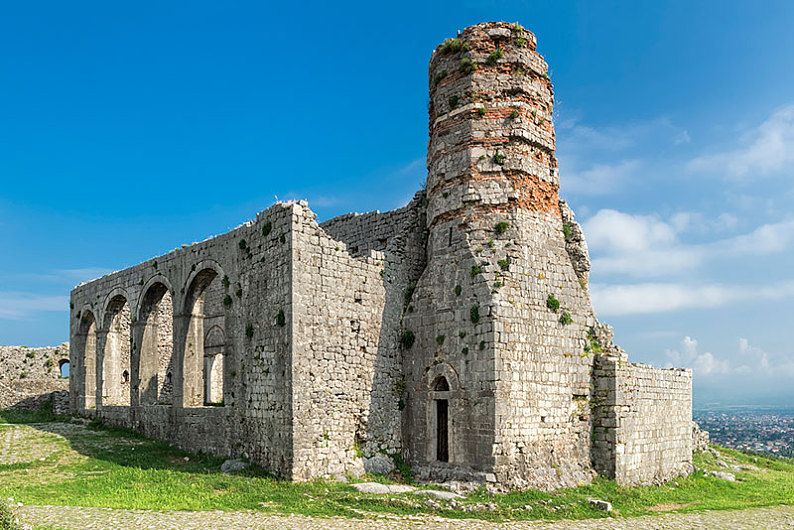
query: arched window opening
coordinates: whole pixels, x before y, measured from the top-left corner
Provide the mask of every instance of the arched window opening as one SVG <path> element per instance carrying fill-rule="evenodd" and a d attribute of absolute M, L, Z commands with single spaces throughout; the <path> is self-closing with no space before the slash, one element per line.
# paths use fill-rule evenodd
<path fill-rule="evenodd" d="M 164 404 L 172 404 L 173 383 L 167 375 L 173 371 L 173 310 L 171 293 L 163 283 L 155 283 L 148 289 L 141 306 L 141 319 L 144 324 L 143 336 L 141 342 L 141 347 L 139 371 L 140 389 L 140 401 L 141 405 Z"/>
<path fill-rule="evenodd" d="M 433 383 L 432 387 L 434 391 L 449 391 L 450 389 L 447 379 L 443 376 L 438 376 Z"/>
<path fill-rule="evenodd" d="M 120 295 L 113 298 L 109 303 L 106 317 L 107 327 L 107 335 L 104 350 L 102 378 L 102 406 L 130 406 L 130 396 L 129 373 L 131 354 L 131 326 L 130 307 L 125 298 Z"/>
<path fill-rule="evenodd" d="M 59 377 L 62 378 L 69 378 L 70 374 L 70 365 L 69 361 L 65 360 L 61 360 L 59 363 Z"/>
<path fill-rule="evenodd" d="M 225 336 L 221 327 L 215 326 L 208 331 L 204 340 L 204 405 L 215 405 L 223 403 L 223 384 L 224 362 L 224 352 Z"/>
<path fill-rule="evenodd" d="M 93 409 L 96 405 L 96 385 L 97 381 L 96 366 L 97 349 L 96 340 L 96 322 L 93 314 L 89 311 L 84 311 L 81 317 L 77 338 L 78 342 L 79 361 L 82 365 L 79 371 L 78 388 L 82 393 L 80 404 L 86 409 Z"/>
<path fill-rule="evenodd" d="M 183 371 L 184 406 L 191 407 L 206 405 L 222 405 L 224 401 L 225 321 L 225 310 L 223 302 L 225 291 L 222 280 L 217 271 L 208 268 L 200 271 L 191 282 L 186 301 L 186 311 L 190 316 L 186 338 Z"/>

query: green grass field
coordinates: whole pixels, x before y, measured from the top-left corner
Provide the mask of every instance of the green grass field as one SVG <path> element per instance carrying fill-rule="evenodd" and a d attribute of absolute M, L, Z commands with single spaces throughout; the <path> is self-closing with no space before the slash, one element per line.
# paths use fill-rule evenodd
<path fill-rule="evenodd" d="M 47 413 L 0 411 L 0 496 L 31 505 L 63 505 L 137 509 L 180 510 L 254 510 L 266 513 L 361 517 L 373 512 L 403 514 L 431 513 L 451 518 L 475 518 L 498 520 L 581 518 L 642 515 L 661 512 L 743 508 L 794 503 L 794 460 L 746 454 L 719 447 L 720 458 L 706 452 L 695 456 L 696 473 L 661 487 L 622 488 L 613 481 L 599 478 L 589 485 L 550 493 L 537 491 L 490 495 L 482 488 L 461 501 L 462 505 L 496 504 L 496 508 L 468 512 L 439 500 L 440 508 L 425 508 L 423 498 L 410 494 L 373 495 L 360 493 L 345 482 L 320 481 L 293 483 L 274 478 L 255 467 L 230 475 L 220 473 L 221 458 L 191 455 L 160 441 L 147 439 L 131 431 L 94 424 L 86 426 L 60 421 Z M 718 459 L 744 468 L 734 472 L 738 481 L 729 482 L 705 475 L 704 470 L 726 470 L 716 465 Z M 589 497 L 611 502 L 615 510 L 611 515 L 589 507 Z M 364 477 L 368 480 L 390 482 L 386 477 Z"/>

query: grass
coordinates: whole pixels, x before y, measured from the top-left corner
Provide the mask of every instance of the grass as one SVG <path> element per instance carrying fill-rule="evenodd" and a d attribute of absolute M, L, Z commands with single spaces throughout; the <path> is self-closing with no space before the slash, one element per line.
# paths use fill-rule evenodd
<path fill-rule="evenodd" d="M 31 505 L 62 505 L 133 509 L 181 510 L 252 510 L 263 513 L 296 514 L 361 518 L 370 513 L 391 513 L 400 515 L 430 513 L 451 518 L 474 518 L 498 521 L 508 520 L 586 518 L 645 515 L 659 512 L 734 509 L 794 503 L 794 460 L 742 453 L 719 447 L 720 457 L 707 453 L 695 455 L 695 463 L 699 470 L 689 477 L 676 480 L 664 486 L 625 488 L 606 478 L 596 478 L 591 484 L 555 492 L 529 491 L 490 495 L 483 487 L 461 501 L 463 505 L 494 503 L 496 510 L 466 512 L 440 500 L 441 509 L 433 510 L 422 506 L 423 499 L 410 494 L 375 495 L 359 493 L 347 483 L 319 480 L 303 483 L 291 483 L 269 475 L 256 466 L 230 475 L 219 473 L 223 458 L 190 455 L 164 442 L 147 439 L 130 430 L 93 423 L 87 427 L 67 423 L 47 412 L 0 411 L 1 430 L 14 428 L 24 432 L 35 443 L 17 448 L 26 459 L 31 447 L 47 449 L 43 454 L 32 452 L 28 461 L 0 465 L 0 495 Z M 721 459 L 744 468 L 736 472 L 737 482 L 728 482 L 705 475 L 702 470 L 721 470 L 716 462 Z M 380 482 L 411 481 L 410 469 L 400 460 L 400 472 L 391 477 L 369 476 L 364 478 Z M 611 515 L 589 507 L 589 497 L 612 502 L 615 510 Z"/>

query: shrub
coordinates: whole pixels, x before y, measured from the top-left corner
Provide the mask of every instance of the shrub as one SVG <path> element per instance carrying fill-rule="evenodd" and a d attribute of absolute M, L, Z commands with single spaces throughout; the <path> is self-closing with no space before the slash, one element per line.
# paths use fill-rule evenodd
<path fill-rule="evenodd" d="M 254 333 L 254 328 L 252 324 L 247 322 L 245 330 L 245 333 L 248 338 L 252 338 Z"/>
<path fill-rule="evenodd" d="M 567 241 L 570 237 L 572 232 L 571 231 L 571 227 L 569 223 L 563 223 L 563 229 L 564 237 Z"/>
<path fill-rule="evenodd" d="M 563 325 L 567 325 L 573 322 L 571 315 L 568 311 L 564 311 L 560 316 L 559 318 L 559 322 Z"/>
<path fill-rule="evenodd" d="M 468 347 L 464 347 L 463 349 L 462 347 L 461 353 L 464 355 L 468 355 L 469 351 L 469 349 Z"/>
<path fill-rule="evenodd" d="M 493 160 L 496 164 L 501 165 L 503 165 L 506 157 L 503 153 L 498 153 L 494 156 Z"/>
<path fill-rule="evenodd" d="M 459 334 L 459 338 L 463 339 L 464 338 L 465 338 L 467 333 L 464 331 L 460 331 Z"/>
<path fill-rule="evenodd" d="M 223 301 L 223 305 L 227 307 L 231 306 L 232 302 L 232 300 L 231 296 L 227 294 L 224 298 Z"/>
<path fill-rule="evenodd" d="M 504 271 L 510 270 L 509 269 L 511 263 L 511 259 L 508 257 L 509 258 L 502 259 L 497 262 L 500 268 Z"/>
<path fill-rule="evenodd" d="M 456 296 L 460 296 L 462 292 L 462 286 L 457 284 L 454 290 Z"/>
<path fill-rule="evenodd" d="M 476 264 L 471 266 L 471 270 L 470 273 L 472 278 L 476 277 L 476 276 L 482 272 L 482 267 L 480 264 Z"/>
<path fill-rule="evenodd" d="M 516 47 L 517 46 L 523 48 L 527 46 L 528 42 L 527 39 L 523 38 L 524 37 L 520 37 L 515 40 Z"/>
<path fill-rule="evenodd" d="M 434 76 L 433 83 L 434 87 L 438 85 L 448 74 L 447 70 L 442 70 Z"/>
<path fill-rule="evenodd" d="M 450 107 L 450 109 L 452 109 L 456 108 L 458 104 L 460 99 L 458 95 L 453 95 L 448 98 L 448 102 Z"/>
<path fill-rule="evenodd" d="M 238 288 L 235 293 L 238 298 L 241 298 L 243 294 L 243 292 L 242 288 Z"/>
<path fill-rule="evenodd" d="M 559 300 L 552 294 L 549 294 L 546 301 L 546 305 L 548 309 L 555 313 L 559 310 L 560 304 Z"/>
<path fill-rule="evenodd" d="M 228 289 L 230 282 L 229 277 L 226 275 L 225 274 L 222 280 L 222 284 L 225 289 Z"/>
<path fill-rule="evenodd" d="M 410 330 L 406 330 L 402 333 L 400 341 L 404 349 L 410 349 L 413 345 L 415 341 L 415 334 Z"/>
<path fill-rule="evenodd" d="M 498 47 L 493 53 L 489 55 L 487 59 L 487 63 L 490 65 L 496 65 L 499 59 L 503 56 L 503 53 Z"/>
<path fill-rule="evenodd" d="M 278 312 L 276 320 L 278 326 L 282 327 L 286 324 L 285 318 L 285 314 L 282 308 Z"/>
<path fill-rule="evenodd" d="M 486 116 L 487 112 L 487 108 L 483 107 L 477 109 L 477 112 L 479 116 L 479 117 L 483 118 L 482 117 Z"/>
<path fill-rule="evenodd" d="M 486 345 L 485 341 L 480 341 L 479 345 L 479 349 L 480 351 L 484 350 Z"/>
<path fill-rule="evenodd" d="M 513 109 L 510 114 L 509 116 L 511 119 L 515 119 L 519 117 L 519 113 L 517 110 Z"/>
<path fill-rule="evenodd" d="M 447 38 L 441 46 L 439 51 L 443 54 L 451 54 L 470 49 L 470 45 L 468 43 L 464 43 L 461 39 L 457 38 Z"/>
<path fill-rule="evenodd" d="M 270 219 L 268 217 L 264 223 L 262 227 L 262 234 L 265 236 L 269 235 L 272 230 L 272 223 Z"/>
<path fill-rule="evenodd" d="M 508 223 L 504 221 L 499 221 L 494 227 L 494 231 L 495 231 L 497 235 L 502 235 L 506 232 L 509 227 L 509 223 Z"/>
<path fill-rule="evenodd" d="M 470 319 L 472 323 L 478 323 L 480 318 L 479 310 L 479 306 L 476 304 L 471 307 L 470 312 Z"/>
<path fill-rule="evenodd" d="M 436 341 L 439 346 L 442 346 L 445 340 L 445 335 L 439 335 L 436 337 Z"/>
<path fill-rule="evenodd" d="M 467 75 L 477 70 L 479 65 L 468 58 L 462 58 L 459 69 L 460 72 Z"/>

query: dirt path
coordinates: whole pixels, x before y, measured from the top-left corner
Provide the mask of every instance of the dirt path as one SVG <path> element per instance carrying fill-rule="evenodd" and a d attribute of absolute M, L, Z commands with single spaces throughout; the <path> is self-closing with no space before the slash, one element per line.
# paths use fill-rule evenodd
<path fill-rule="evenodd" d="M 716 529 L 740 530 L 749 529 L 794 529 L 794 506 L 770 507 L 737 511 L 712 511 L 690 514 L 665 514 L 628 519 L 595 519 L 580 521 L 503 523 L 499 524 L 473 520 L 453 520 L 434 517 L 405 517 L 391 516 L 362 520 L 339 518 L 316 518 L 301 516 L 270 516 L 252 512 L 189 512 L 177 511 L 167 512 L 55 506 L 25 506 L 17 509 L 21 521 L 34 527 L 40 525 L 67 530 L 95 529 L 118 530 L 139 530 L 155 528 L 159 530 L 239 529 L 306 529 L 310 530 L 329 529 L 360 530 L 383 529 L 388 530 L 409 528 L 483 530 L 553 529 L 566 530 L 651 530 Z"/>

